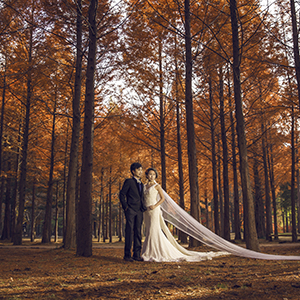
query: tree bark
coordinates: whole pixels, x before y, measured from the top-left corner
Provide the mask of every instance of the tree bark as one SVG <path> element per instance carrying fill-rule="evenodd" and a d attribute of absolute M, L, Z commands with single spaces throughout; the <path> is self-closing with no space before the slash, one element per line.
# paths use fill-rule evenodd
<path fill-rule="evenodd" d="M 221 161 L 220 152 L 221 150 L 219 134 L 217 136 L 217 143 L 218 147 L 217 156 L 217 170 L 218 182 L 219 198 L 220 216 L 221 229 L 220 233 L 223 238 L 224 236 L 224 210 L 223 195 L 221 173 Z"/>
<path fill-rule="evenodd" d="M 261 189 L 261 183 L 259 171 L 259 165 L 258 160 L 256 154 L 254 157 L 253 171 L 254 175 L 255 193 L 255 215 L 257 234 L 259 238 L 265 238 L 266 236 L 265 216 L 264 211 L 264 204 Z"/>
<path fill-rule="evenodd" d="M 47 193 L 46 205 L 43 229 L 42 243 L 51 243 L 52 227 L 51 221 L 52 217 L 52 213 L 53 191 L 53 179 L 55 152 L 55 136 L 56 114 L 56 103 L 57 101 L 56 96 L 56 92 L 55 95 L 55 100 L 53 112 L 52 129 L 51 151 L 50 164 L 49 177 Z"/>
<path fill-rule="evenodd" d="M 73 104 L 73 117 L 72 136 L 71 143 L 69 164 L 67 185 L 66 204 L 66 228 L 64 244 L 64 249 L 76 248 L 76 192 L 77 187 L 76 187 L 78 167 L 78 150 L 79 146 L 80 124 L 80 116 L 81 118 L 80 109 L 81 90 L 82 58 L 82 0 L 77 0 L 77 14 L 76 57 L 76 67 L 75 82 Z"/>
<path fill-rule="evenodd" d="M 87 257 L 92 255 L 92 232 L 91 221 L 92 199 L 92 181 L 93 159 L 93 147 L 94 125 L 94 85 L 96 60 L 97 38 L 97 27 L 96 20 L 98 0 L 91 0 L 89 8 L 89 48 L 86 81 L 85 106 L 84 131 L 83 144 L 82 162 L 80 186 L 80 195 L 78 205 L 78 224 L 77 241 L 77 248 L 76 252 L 78 256 L 83 256 Z"/>
<path fill-rule="evenodd" d="M 182 153 L 181 130 L 181 114 L 180 107 L 179 86 L 180 80 L 177 59 L 177 47 L 176 36 L 175 38 L 175 87 L 176 109 L 176 122 L 177 144 L 177 149 L 178 169 L 178 173 L 179 197 L 179 204 L 181 208 L 185 210 L 184 191 L 184 185 L 183 168 Z M 187 243 L 187 236 L 184 232 L 180 231 L 179 232 L 179 240 L 183 243 Z"/>
<path fill-rule="evenodd" d="M 18 180 L 19 164 L 20 154 L 19 156 L 20 148 L 18 147 L 16 147 L 15 152 L 15 161 L 14 180 L 14 186 L 12 190 L 11 210 L 11 239 L 12 243 L 14 241 L 14 237 L 16 222 L 16 203 L 18 188 Z M 19 125 L 18 138 L 18 143 L 19 141 L 20 143 L 21 121 Z"/>
<path fill-rule="evenodd" d="M 59 184 L 57 180 L 56 187 L 55 204 L 55 218 L 54 235 L 54 242 L 58 242 L 58 232 L 59 226 L 58 222 L 59 210 L 58 204 L 59 192 Z"/>
<path fill-rule="evenodd" d="M 2 227 L 2 209 L 4 196 L 5 188 L 5 177 L 3 177 L 5 176 L 1 177 L 1 181 L 0 198 L 0 233 L 1 233 L 3 228 Z"/>
<path fill-rule="evenodd" d="M 104 171 L 102 166 L 101 170 L 100 185 L 100 192 L 99 215 L 98 235 L 98 242 L 100 242 L 101 236 L 102 233 L 103 235 L 103 213 L 104 207 L 102 203 L 104 202 L 103 197 L 103 175 Z M 102 227 L 102 231 L 101 229 Z"/>
<path fill-rule="evenodd" d="M 31 215 L 31 229 L 30 236 L 31 242 L 34 242 L 35 236 L 35 184 L 36 186 L 35 180 L 33 180 L 32 187 L 32 198 Z"/>
<path fill-rule="evenodd" d="M 162 59 L 162 41 L 160 36 L 159 38 L 159 89 L 160 109 L 160 145 L 161 165 L 162 186 L 162 187 L 166 192 L 166 162 L 165 143 L 165 126 L 164 105 L 163 84 L 163 80 Z"/>
<path fill-rule="evenodd" d="M 118 232 L 119 242 L 122 242 L 122 211 L 123 213 L 121 202 L 119 202 L 119 207 L 118 214 L 119 212 L 118 217 L 119 221 L 118 226 Z M 119 181 L 119 190 L 121 190 L 121 181 Z"/>
<path fill-rule="evenodd" d="M 263 121 L 261 125 L 262 129 L 262 135 L 263 133 L 262 140 L 263 161 L 264 172 L 265 190 L 265 197 L 266 217 L 266 236 L 265 236 L 268 241 L 271 239 L 272 227 L 272 223 L 271 202 L 270 196 L 269 179 L 268 173 L 267 158 L 267 146 L 265 140 L 265 127 L 263 123 Z"/>
<path fill-rule="evenodd" d="M 10 174 L 9 174 L 6 180 L 6 186 L 5 201 L 4 220 L 3 228 L 2 233 L 1 240 L 3 240 L 10 239 L 11 235 L 11 230 L 10 232 L 11 224 L 10 220 L 11 218 L 10 202 L 11 198 L 11 178 Z M 11 163 L 12 162 L 8 161 L 7 166 L 7 171 L 10 172 L 11 168 Z"/>
<path fill-rule="evenodd" d="M 297 213 L 298 211 L 297 216 L 297 225 L 298 233 L 300 233 L 300 173 L 298 168 L 297 171 Z M 277 234 L 278 236 L 278 231 Z"/>
<path fill-rule="evenodd" d="M 109 243 L 112 243 L 112 221 L 113 223 L 112 216 L 112 176 L 112 168 L 110 165 L 109 184 Z"/>
<path fill-rule="evenodd" d="M 29 67 L 28 67 L 27 90 L 26 105 L 25 112 L 25 116 L 23 128 L 22 142 L 21 159 L 20 173 L 19 188 L 19 211 L 17 221 L 13 238 L 13 245 L 21 245 L 22 243 L 23 224 L 24 212 L 25 199 L 26 187 L 27 163 L 28 145 L 29 134 L 30 114 L 31 103 L 32 93 L 32 80 L 31 76 L 32 70 L 32 58 L 33 36 L 33 26 L 30 27 L 29 47 L 28 56 L 29 54 L 28 61 Z"/>
<path fill-rule="evenodd" d="M 217 168 L 215 144 L 215 131 L 214 118 L 213 107 L 212 88 L 211 77 L 209 77 L 209 90 L 210 112 L 210 118 L 211 140 L 212 165 L 213 181 L 213 185 L 214 215 L 214 219 L 215 233 L 219 235 L 220 235 L 220 231 L 219 210 L 218 194 L 217 179 Z"/>
<path fill-rule="evenodd" d="M 292 117 L 291 136 L 291 150 L 292 154 L 291 173 L 291 202 L 292 232 L 292 242 L 297 242 L 297 236 L 296 217 L 296 211 L 295 192 L 295 120 L 294 111 L 294 107 L 292 104 Z"/>
<path fill-rule="evenodd" d="M 235 240 L 240 240 L 241 238 L 240 214 L 239 207 L 239 197 L 238 182 L 237 165 L 236 152 L 235 131 L 233 112 L 231 101 L 231 95 L 230 80 L 228 77 L 229 101 L 230 112 L 231 132 L 231 138 L 232 160 L 232 166 L 233 178 L 234 200 L 234 226 Z"/>
<path fill-rule="evenodd" d="M 298 95 L 299 107 L 300 109 L 300 63 L 299 48 L 298 33 L 298 29 L 296 13 L 295 6 L 295 2 L 294 0 L 290 0 L 291 12 L 292 25 L 293 41 L 293 47 L 295 66 L 296 75 L 297 85 Z"/>
<path fill-rule="evenodd" d="M 69 123 L 67 123 L 67 130 L 66 135 L 64 159 L 63 178 L 63 187 L 62 196 L 63 220 L 63 248 L 64 246 L 66 235 L 66 191 L 67 175 L 66 177 L 67 169 L 67 160 L 68 154 L 67 156 L 68 150 L 68 143 Z"/>
<path fill-rule="evenodd" d="M 224 228 L 223 233 L 224 231 L 224 237 L 226 240 L 230 240 L 230 227 L 229 204 L 229 187 L 228 160 L 228 150 L 226 132 L 225 122 L 224 101 L 224 87 L 223 74 L 222 67 L 220 67 L 219 78 L 219 90 L 220 108 L 220 112 L 221 134 L 222 143 L 223 157 L 223 179 L 224 201 L 224 222 L 223 226 Z"/>
<path fill-rule="evenodd" d="M 277 213 L 277 209 L 276 196 L 275 187 L 274 168 L 273 155 L 272 146 L 272 142 L 270 145 L 270 150 L 268 156 L 269 175 L 270 181 L 271 190 L 273 207 L 273 211 L 274 227 L 274 236 L 275 240 L 278 240 L 278 230 Z"/>
<path fill-rule="evenodd" d="M 5 106 L 6 85 L 6 58 L 5 56 L 5 61 L 3 77 L 3 81 L 2 98 L 1 114 L 0 121 L 0 177 L 2 174 L 2 155 L 3 157 L 2 149 L 3 131 L 4 122 Z M 0 215 L 0 219 L 1 221 L 1 217 Z M 0 203 L 2 200 L 1 198 Z"/>
<path fill-rule="evenodd" d="M 199 204 L 199 198 L 198 175 L 197 156 L 195 138 L 194 118 L 193 109 L 192 86 L 192 59 L 191 42 L 190 19 L 190 0 L 185 0 L 185 42 L 186 60 L 185 89 L 185 98 L 187 131 L 188 153 L 189 175 L 190 188 L 191 208 L 191 214 L 195 219 L 199 221 L 199 212 L 198 208 Z M 198 241 L 193 238 L 190 238 L 190 246 L 195 246 L 199 245 Z"/>
<path fill-rule="evenodd" d="M 233 69 L 234 89 L 234 93 L 236 113 L 237 125 L 238 141 L 240 161 L 241 177 L 243 195 L 244 213 L 246 247 L 252 250 L 259 251 L 259 245 L 255 225 L 254 206 L 251 188 L 247 152 L 247 147 L 245 131 L 245 124 L 242 105 L 240 74 L 240 61 L 241 59 L 239 51 L 238 23 L 237 14 L 238 13 L 237 8 L 236 0 L 230 0 L 231 25 L 232 29 L 233 55 Z"/>

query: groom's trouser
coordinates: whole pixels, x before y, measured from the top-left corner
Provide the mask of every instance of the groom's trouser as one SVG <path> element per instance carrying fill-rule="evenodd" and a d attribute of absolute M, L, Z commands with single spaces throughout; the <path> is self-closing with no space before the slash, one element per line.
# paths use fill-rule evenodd
<path fill-rule="evenodd" d="M 131 257 L 131 253 L 132 239 L 133 241 L 133 257 L 140 257 L 141 249 L 141 238 L 142 240 L 141 230 L 143 219 L 143 212 L 139 210 L 140 211 L 135 211 L 128 207 L 127 211 L 125 211 L 126 222 L 125 231 L 125 238 L 124 257 Z"/>

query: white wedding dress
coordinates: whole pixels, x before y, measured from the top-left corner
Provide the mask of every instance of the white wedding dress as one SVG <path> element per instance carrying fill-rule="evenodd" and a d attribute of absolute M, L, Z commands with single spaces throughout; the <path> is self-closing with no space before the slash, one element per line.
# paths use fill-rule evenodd
<path fill-rule="evenodd" d="M 144 261 L 165 262 L 190 261 L 200 261 L 210 259 L 217 256 L 229 254 L 226 252 L 203 252 L 189 251 L 177 243 L 176 241 L 170 232 L 164 221 L 160 207 L 159 206 L 152 210 L 147 210 L 144 214 L 144 218 L 146 231 L 146 235 L 142 250 L 142 257 Z M 145 185 L 144 192 L 144 202 L 146 207 L 156 204 L 158 200 L 158 190 L 154 187 L 158 184 L 155 184 L 147 189 Z"/>
<path fill-rule="evenodd" d="M 243 248 L 228 241 L 217 235 L 201 224 L 185 211 L 163 190 L 165 201 L 153 210 L 147 210 L 144 214 L 144 218 L 146 230 L 146 237 L 142 249 L 142 258 L 146 261 L 165 262 L 188 261 L 198 261 L 210 259 L 217 256 L 232 254 L 237 256 L 257 259 L 276 260 L 295 260 L 300 261 L 300 256 L 276 255 L 262 253 Z M 184 232 L 188 235 L 198 240 L 206 245 L 219 250 L 218 252 L 204 252 L 188 251 L 177 243 L 164 222 L 166 221 L 173 225 L 178 229 Z M 149 188 L 144 187 L 144 201 L 146 207 L 156 204 L 160 199 L 159 194 L 154 185 Z M 298 247 L 295 247 L 296 254 L 300 253 Z"/>

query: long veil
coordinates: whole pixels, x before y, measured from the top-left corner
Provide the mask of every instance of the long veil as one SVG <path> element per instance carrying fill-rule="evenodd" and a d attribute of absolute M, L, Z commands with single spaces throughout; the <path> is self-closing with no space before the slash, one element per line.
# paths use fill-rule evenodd
<path fill-rule="evenodd" d="M 185 211 L 164 191 L 165 201 L 161 205 L 162 214 L 165 221 L 166 221 L 173 225 L 180 230 L 184 232 L 188 235 L 209 246 L 218 250 L 224 251 L 232 254 L 238 256 L 250 258 L 272 260 L 300 260 L 300 256 L 292 256 L 274 255 L 262 253 L 243 248 L 232 243 L 222 238 L 211 231 L 201 224 Z"/>

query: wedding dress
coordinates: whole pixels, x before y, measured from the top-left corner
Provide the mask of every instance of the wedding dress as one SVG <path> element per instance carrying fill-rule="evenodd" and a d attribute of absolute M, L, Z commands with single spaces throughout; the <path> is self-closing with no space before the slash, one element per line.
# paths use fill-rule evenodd
<path fill-rule="evenodd" d="M 164 190 L 165 201 L 153 210 L 148 210 L 144 213 L 144 217 L 146 230 L 146 236 L 142 250 L 142 256 L 145 261 L 154 261 L 158 262 L 167 261 L 199 261 L 213 258 L 220 255 L 231 254 L 238 256 L 257 259 L 278 260 L 300 260 L 300 256 L 271 255 L 250 250 L 236 245 L 222 238 L 211 231 L 201 224 L 179 206 L 171 198 Z M 165 223 L 166 221 L 173 225 L 178 229 L 184 232 L 190 236 L 209 246 L 218 250 L 218 252 L 206 252 L 188 251 L 177 243 Z M 156 204 L 160 199 L 159 192 L 155 189 L 156 184 L 148 188 L 144 188 L 144 199 L 146 207 Z"/>
<path fill-rule="evenodd" d="M 210 259 L 217 256 L 229 254 L 226 252 L 205 252 L 189 251 L 177 243 L 166 225 L 162 216 L 162 212 L 159 206 L 152 210 L 148 210 L 144 213 L 144 217 L 146 232 L 146 236 L 142 250 L 142 258 L 146 261 L 165 262 L 188 261 L 200 261 Z M 147 208 L 148 206 L 156 204 L 159 198 L 157 189 L 154 187 L 158 184 L 155 184 L 150 187 L 144 189 L 144 202 Z"/>

